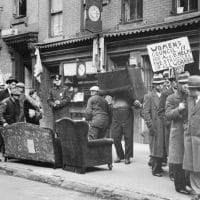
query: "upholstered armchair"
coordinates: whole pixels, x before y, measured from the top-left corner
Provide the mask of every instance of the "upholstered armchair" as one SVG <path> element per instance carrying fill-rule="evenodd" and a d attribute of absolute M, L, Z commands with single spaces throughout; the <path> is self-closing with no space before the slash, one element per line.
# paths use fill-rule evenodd
<path fill-rule="evenodd" d="M 23 122 L 20 122 L 9 125 L 1 132 L 4 142 L 5 148 L 5 161 L 10 158 L 15 158 L 23 160 L 35 161 L 39 162 L 48 163 L 52 164 L 54 168 L 62 166 L 62 153 L 61 149 L 60 140 L 56 138 L 54 133 L 51 129 L 47 128 L 43 128 L 37 125 L 27 123 Z"/>
<path fill-rule="evenodd" d="M 63 155 L 63 169 L 79 173 L 85 173 L 86 168 L 94 166 L 107 164 L 110 170 L 112 169 L 112 143 L 113 143 L 112 139 L 105 138 L 88 141 L 88 131 L 89 127 L 87 121 L 74 121 L 68 118 L 63 118 L 56 121 L 56 129 L 61 142 L 61 144 Z"/>

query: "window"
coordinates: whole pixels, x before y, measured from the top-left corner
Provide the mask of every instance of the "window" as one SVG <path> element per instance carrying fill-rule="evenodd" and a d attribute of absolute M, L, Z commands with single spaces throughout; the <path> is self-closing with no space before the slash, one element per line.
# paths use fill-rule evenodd
<path fill-rule="evenodd" d="M 62 0 L 51 0 L 51 35 L 52 37 L 59 36 L 63 34 L 63 4 Z"/>
<path fill-rule="evenodd" d="M 26 0 L 14 0 L 14 13 L 15 17 L 25 17 L 27 13 L 26 14 L 27 10 L 26 5 Z"/>
<path fill-rule="evenodd" d="M 180 14 L 186 12 L 190 12 L 197 11 L 198 9 L 198 0 L 175 0 L 175 7 L 174 5 L 176 13 L 176 14 Z"/>
<path fill-rule="evenodd" d="M 121 19 L 125 22 L 140 20 L 143 18 L 143 0 L 122 0 L 124 1 L 123 4 L 123 8 L 122 12 L 124 12 L 123 17 L 124 15 L 124 19 Z"/>

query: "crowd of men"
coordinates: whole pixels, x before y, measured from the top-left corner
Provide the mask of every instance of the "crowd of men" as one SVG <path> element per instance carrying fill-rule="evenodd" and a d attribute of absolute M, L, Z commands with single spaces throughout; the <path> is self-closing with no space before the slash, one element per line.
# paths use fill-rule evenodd
<path fill-rule="evenodd" d="M 174 181 L 175 191 L 185 194 L 195 193 L 194 200 L 200 199 L 200 160 L 199 156 L 200 152 L 200 76 L 195 75 L 191 76 L 187 71 L 174 76 L 170 76 L 166 71 L 162 74 L 154 74 L 152 82 L 152 89 L 149 93 L 145 95 L 142 103 L 136 99 L 131 99 L 126 90 L 107 95 L 101 91 L 97 85 L 90 88 L 91 96 L 88 100 L 85 112 L 85 117 L 89 124 L 88 140 L 92 140 L 112 136 L 117 155 L 116 164 L 125 160 L 125 164 L 130 164 L 133 156 L 133 107 L 141 110 L 141 114 L 146 124 L 149 131 L 149 136 L 150 158 L 147 165 L 151 166 L 153 176 L 162 177 L 164 170 L 161 168 L 168 163 L 169 167 L 169 178 Z M 24 95 L 24 84 L 19 82 L 11 76 L 6 82 L 6 88 L 0 91 L 0 125 L 4 127 L 16 122 L 24 121 L 39 125 L 39 121 L 42 117 L 41 103 L 38 99 L 37 90 L 31 90 L 28 95 Z M 63 117 L 70 117 L 69 112 L 69 105 L 74 95 L 75 90 L 72 86 L 72 82 L 68 79 L 64 82 L 64 86 L 62 86 L 61 76 L 57 74 L 53 77 L 53 88 L 50 90 L 47 102 L 52 110 L 54 121 Z M 124 151 L 121 142 L 124 136 L 125 147 Z M 1 137 L 0 146 L 3 142 Z"/>
<path fill-rule="evenodd" d="M 193 198 L 195 200 L 200 199 L 200 164 L 198 156 L 200 152 L 200 136 L 199 131 L 200 125 L 200 76 L 195 75 L 190 76 L 189 72 L 184 72 L 176 75 L 178 77 L 172 76 L 167 78 L 163 78 L 163 74 L 155 74 L 152 83 L 153 87 L 152 91 L 145 95 L 143 104 L 142 115 L 145 121 L 149 131 L 150 160 L 148 164 L 152 167 L 152 174 L 158 177 L 162 177 L 163 171 L 162 167 L 167 160 L 169 164 L 169 175 L 171 180 L 174 181 L 175 191 L 185 194 L 195 194 Z"/>

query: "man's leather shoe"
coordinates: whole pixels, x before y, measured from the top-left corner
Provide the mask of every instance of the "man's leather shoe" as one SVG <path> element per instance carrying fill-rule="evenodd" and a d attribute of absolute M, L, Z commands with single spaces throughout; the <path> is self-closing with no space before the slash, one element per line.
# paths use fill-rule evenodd
<path fill-rule="evenodd" d="M 131 162 L 129 158 L 127 159 L 125 159 L 125 164 L 130 164 Z"/>
<path fill-rule="evenodd" d="M 182 194 L 189 195 L 190 193 L 191 192 L 185 189 L 176 189 L 176 191 Z"/>
<path fill-rule="evenodd" d="M 153 176 L 162 177 L 162 174 L 160 173 L 153 173 Z"/>

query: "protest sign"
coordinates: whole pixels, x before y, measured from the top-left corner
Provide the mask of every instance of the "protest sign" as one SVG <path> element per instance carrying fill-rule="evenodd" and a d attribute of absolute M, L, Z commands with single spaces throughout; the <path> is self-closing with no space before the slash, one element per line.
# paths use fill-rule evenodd
<path fill-rule="evenodd" d="M 179 68 L 185 66 L 185 64 L 188 64 L 194 62 L 189 42 L 187 37 L 183 37 L 179 38 L 163 42 L 157 43 L 151 45 L 147 45 L 148 54 L 149 54 L 152 67 L 153 71 L 155 72 L 160 71 L 171 68 Z"/>

